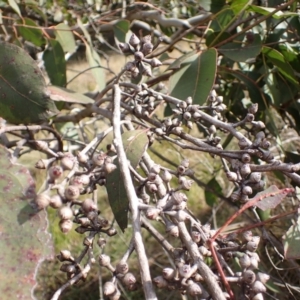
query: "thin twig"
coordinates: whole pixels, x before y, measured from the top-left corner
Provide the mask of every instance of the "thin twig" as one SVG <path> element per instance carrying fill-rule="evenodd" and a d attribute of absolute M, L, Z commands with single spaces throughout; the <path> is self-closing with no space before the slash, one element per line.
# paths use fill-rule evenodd
<path fill-rule="evenodd" d="M 140 269 L 141 278 L 145 296 L 145 298 L 149 300 L 153 300 L 157 299 L 152 283 L 148 262 L 141 233 L 140 214 L 138 208 L 138 201 L 132 181 L 126 155 L 124 149 L 122 141 L 120 123 L 121 109 L 120 105 L 121 99 L 121 91 L 118 85 L 114 85 L 114 102 L 113 117 L 114 139 L 114 144 L 117 151 L 121 174 L 129 201 L 130 210 L 131 210 L 133 230 L 135 245 L 135 249 L 137 253 Z"/>

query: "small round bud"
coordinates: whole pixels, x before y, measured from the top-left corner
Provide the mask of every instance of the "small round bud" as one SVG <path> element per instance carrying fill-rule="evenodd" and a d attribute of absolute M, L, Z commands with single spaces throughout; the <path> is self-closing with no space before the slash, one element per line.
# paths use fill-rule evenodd
<path fill-rule="evenodd" d="M 68 260 L 72 258 L 71 253 L 69 250 L 62 250 L 61 249 L 60 254 L 61 259 L 66 260 Z"/>
<path fill-rule="evenodd" d="M 192 104 L 193 102 L 192 96 L 191 98 L 190 96 L 185 99 L 187 100 L 185 100 L 188 106 Z"/>
<path fill-rule="evenodd" d="M 136 283 L 136 279 L 134 275 L 132 273 L 128 272 L 129 273 L 126 273 L 122 279 L 122 281 L 126 287 L 130 286 Z"/>
<path fill-rule="evenodd" d="M 106 244 L 106 240 L 104 238 L 100 237 L 99 238 L 97 241 L 97 243 L 100 248 L 104 248 Z"/>
<path fill-rule="evenodd" d="M 85 154 L 82 154 L 80 151 L 77 155 L 78 162 L 84 164 L 86 164 L 88 162 L 89 158 L 89 156 Z"/>
<path fill-rule="evenodd" d="M 108 236 L 113 236 L 117 234 L 117 230 L 114 228 L 109 228 L 106 232 Z"/>
<path fill-rule="evenodd" d="M 255 118 L 253 114 L 249 113 L 246 115 L 245 121 L 246 119 L 246 122 L 252 122 L 254 119 Z"/>
<path fill-rule="evenodd" d="M 251 159 L 251 156 L 247 153 L 245 153 L 243 154 L 241 159 L 244 164 L 250 163 Z"/>
<path fill-rule="evenodd" d="M 151 220 L 155 220 L 157 218 L 161 211 L 160 209 L 153 207 L 149 207 L 151 208 L 147 208 L 147 210 L 145 212 L 146 217 Z"/>
<path fill-rule="evenodd" d="M 41 193 L 41 194 L 36 195 L 35 200 L 34 199 L 35 204 L 38 209 L 43 209 L 49 206 L 49 205 L 51 201 L 49 195 L 45 193 Z"/>
<path fill-rule="evenodd" d="M 249 178 L 249 182 L 254 183 L 258 183 L 261 179 L 262 176 L 260 172 L 254 172 L 250 174 Z"/>
<path fill-rule="evenodd" d="M 151 42 L 147 42 L 143 44 L 142 48 L 142 52 L 143 52 L 145 56 L 152 52 L 154 46 L 153 45 Z"/>
<path fill-rule="evenodd" d="M 239 201 L 241 198 L 241 193 L 239 191 L 235 191 L 231 194 L 230 198 L 231 198 L 233 202 Z"/>
<path fill-rule="evenodd" d="M 81 205 L 82 211 L 86 214 L 92 211 L 97 211 L 97 206 L 96 204 L 92 199 L 88 198 L 84 200 Z"/>
<path fill-rule="evenodd" d="M 164 288 L 168 286 L 168 282 L 161 276 L 158 276 L 154 278 L 153 281 L 155 285 L 159 288 Z"/>
<path fill-rule="evenodd" d="M 110 266 L 110 263 L 111 261 L 109 256 L 104 254 L 101 254 L 99 257 L 99 262 L 100 266 L 106 267 Z"/>
<path fill-rule="evenodd" d="M 94 164 L 94 165 L 98 166 L 102 166 L 104 164 L 105 158 L 105 154 L 103 153 L 94 153 L 93 158 L 92 156 L 92 160 Z"/>
<path fill-rule="evenodd" d="M 72 170 L 75 164 L 76 160 L 76 158 L 70 153 L 66 153 L 61 160 L 61 167 L 65 170 Z"/>
<path fill-rule="evenodd" d="M 57 194 L 53 196 L 50 199 L 50 206 L 53 208 L 60 208 L 63 204 L 62 198 Z"/>
<path fill-rule="evenodd" d="M 72 185 L 68 186 L 65 190 L 65 191 L 64 195 L 67 201 L 72 201 L 78 199 L 80 195 L 80 191 L 78 186 L 74 185 Z"/>
<path fill-rule="evenodd" d="M 258 243 L 255 241 L 251 241 L 247 242 L 247 243 L 246 247 L 248 251 L 254 252 L 256 251 L 258 247 Z"/>
<path fill-rule="evenodd" d="M 162 271 L 162 275 L 164 279 L 168 280 L 172 280 L 174 277 L 176 272 L 175 271 L 173 268 L 164 268 Z"/>
<path fill-rule="evenodd" d="M 134 57 L 136 61 L 142 61 L 144 58 L 144 54 L 142 52 L 138 51 L 136 53 L 135 51 Z"/>
<path fill-rule="evenodd" d="M 104 165 L 104 169 L 106 173 L 106 174 L 110 174 L 111 173 L 118 168 L 117 167 L 115 164 L 111 163 L 105 163 Z"/>
<path fill-rule="evenodd" d="M 59 226 L 61 231 L 66 234 L 67 233 L 72 229 L 73 223 L 70 219 L 64 219 L 59 222 Z"/>
<path fill-rule="evenodd" d="M 240 169 L 240 174 L 244 177 L 248 176 L 251 172 L 251 169 L 249 164 L 243 164 Z"/>
<path fill-rule="evenodd" d="M 266 292 L 266 288 L 264 284 L 260 281 L 255 281 L 252 285 L 251 287 L 254 293 L 264 293 Z"/>
<path fill-rule="evenodd" d="M 61 220 L 68 220 L 72 219 L 73 215 L 73 212 L 71 208 L 67 206 L 64 206 L 59 209 L 58 214 Z"/>
<path fill-rule="evenodd" d="M 189 120 L 190 120 L 192 116 L 191 113 L 186 111 L 183 115 L 183 118 L 188 121 Z"/>
<path fill-rule="evenodd" d="M 121 262 L 123 261 L 119 262 L 116 266 L 116 273 L 125 274 L 128 272 L 129 268 L 128 264 L 125 262 Z"/>
<path fill-rule="evenodd" d="M 158 67 L 162 65 L 162 63 L 159 59 L 155 58 L 152 58 L 150 62 L 150 64 L 154 69 L 154 67 Z"/>
<path fill-rule="evenodd" d="M 205 246 L 201 246 L 197 249 L 199 249 L 200 254 L 204 255 L 202 256 L 207 256 L 208 252 L 208 250 Z"/>
<path fill-rule="evenodd" d="M 110 296 L 114 294 L 116 290 L 116 288 L 115 284 L 109 281 L 105 283 L 103 287 L 103 292 L 105 296 Z"/>
<path fill-rule="evenodd" d="M 253 300 L 264 300 L 263 294 L 261 293 L 259 293 L 255 295 L 250 299 Z"/>
<path fill-rule="evenodd" d="M 187 197 L 184 193 L 178 192 L 173 192 L 171 196 L 171 200 L 174 205 L 178 205 L 182 203 L 183 201 L 185 202 L 187 201 Z"/>
<path fill-rule="evenodd" d="M 251 187 L 249 186 L 244 186 L 242 189 L 242 193 L 246 195 L 251 195 L 252 193 L 253 192 Z"/>
<path fill-rule="evenodd" d="M 233 172 L 227 172 L 226 175 L 228 180 L 234 182 L 236 182 L 238 179 L 237 173 Z"/>
<path fill-rule="evenodd" d="M 178 237 L 179 235 L 179 230 L 178 226 L 177 226 L 173 224 L 169 224 L 166 228 L 166 232 L 170 235 L 174 237 Z"/>
<path fill-rule="evenodd" d="M 255 273 L 251 270 L 247 270 L 243 272 L 242 277 L 243 281 L 248 284 L 252 284 L 255 281 L 256 277 Z"/>
<path fill-rule="evenodd" d="M 181 266 L 179 266 L 179 273 L 181 277 L 185 278 L 189 278 L 191 276 L 190 272 L 191 274 L 191 269 L 190 265 L 186 264 L 185 264 Z"/>
<path fill-rule="evenodd" d="M 242 236 L 244 240 L 248 242 L 249 241 L 251 241 L 253 237 L 253 233 L 250 231 L 246 231 L 242 233 Z"/>
<path fill-rule="evenodd" d="M 133 33 L 130 38 L 129 40 L 129 44 L 135 48 L 140 44 L 140 39 Z"/>
<path fill-rule="evenodd" d="M 119 43 L 119 45 L 118 45 L 120 50 L 125 54 L 125 53 L 129 53 L 131 51 L 130 48 L 129 44 L 125 43 Z"/>
<path fill-rule="evenodd" d="M 187 294 L 193 297 L 198 296 L 196 295 L 200 295 L 202 294 L 202 290 L 200 286 L 196 283 L 192 282 L 189 285 L 188 283 L 187 290 Z"/>
<path fill-rule="evenodd" d="M 48 171 L 49 176 L 51 180 L 55 180 L 61 177 L 63 173 L 63 170 L 61 166 L 57 165 L 55 166 L 51 166 Z"/>
<path fill-rule="evenodd" d="M 172 174 L 167 170 L 163 170 L 162 174 L 161 175 L 162 180 L 167 183 L 171 181 L 172 177 Z"/>
<path fill-rule="evenodd" d="M 242 269 L 247 269 L 249 267 L 251 263 L 250 258 L 247 254 L 243 254 L 243 256 L 239 258 L 239 262 Z"/>
<path fill-rule="evenodd" d="M 248 108 L 248 112 L 252 114 L 256 114 L 258 110 L 258 104 L 256 103 L 255 103 L 251 104 L 252 105 Z"/>
<path fill-rule="evenodd" d="M 270 276 L 268 274 L 260 272 L 259 271 L 256 275 L 257 279 L 258 280 L 262 282 L 264 285 L 270 278 Z"/>

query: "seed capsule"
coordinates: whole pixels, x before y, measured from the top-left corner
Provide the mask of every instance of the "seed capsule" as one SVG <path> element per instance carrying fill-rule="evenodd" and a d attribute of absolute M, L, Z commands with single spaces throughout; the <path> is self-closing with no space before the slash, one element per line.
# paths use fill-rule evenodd
<path fill-rule="evenodd" d="M 67 219 L 63 220 L 61 220 L 59 224 L 60 230 L 64 233 L 66 234 L 67 233 L 72 229 L 73 223 L 71 220 Z"/>
<path fill-rule="evenodd" d="M 55 180 L 61 177 L 63 173 L 63 170 L 61 166 L 57 165 L 55 166 L 51 166 L 48 171 L 49 176 L 51 180 Z"/>
<path fill-rule="evenodd" d="M 62 198 L 57 194 L 53 196 L 50 199 L 50 206 L 53 208 L 58 208 L 62 206 L 63 204 Z"/>
<path fill-rule="evenodd" d="M 64 194 L 67 201 L 72 201 L 77 199 L 80 195 L 80 191 L 78 186 L 74 185 L 72 185 L 68 186 L 65 190 L 65 193 Z"/>
<path fill-rule="evenodd" d="M 244 282 L 248 284 L 252 284 L 255 280 L 256 277 L 254 272 L 251 270 L 247 270 L 243 272 L 242 278 Z"/>
<path fill-rule="evenodd" d="M 76 158 L 70 153 L 66 153 L 62 159 L 61 160 L 61 165 L 64 170 L 72 170 L 75 164 L 76 160 Z"/>
<path fill-rule="evenodd" d="M 68 220 L 72 218 L 73 216 L 73 212 L 71 208 L 67 206 L 64 206 L 59 209 L 58 214 L 61 220 Z"/>
<path fill-rule="evenodd" d="M 97 210 L 97 206 L 95 202 L 92 199 L 88 198 L 84 200 L 81 206 L 82 209 L 85 214 L 91 212 L 91 211 L 95 211 Z"/>
<path fill-rule="evenodd" d="M 36 195 L 35 200 L 36 207 L 39 209 L 43 209 L 47 207 L 48 207 L 48 204 L 49 206 L 51 200 L 50 199 L 49 195 L 45 193 L 40 193 L 42 194 Z"/>

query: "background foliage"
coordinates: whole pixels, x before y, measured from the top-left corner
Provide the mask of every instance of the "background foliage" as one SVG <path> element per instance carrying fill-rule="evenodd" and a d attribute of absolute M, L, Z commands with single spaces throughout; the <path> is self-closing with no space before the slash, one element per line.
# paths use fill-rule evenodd
<path fill-rule="evenodd" d="M 145 2 L 123 1 L 21 1 L 9 0 L 0 2 L 0 114 L 3 124 L 42 124 L 51 121 L 53 130 L 63 137 L 61 141 L 64 151 L 75 152 L 109 127 L 110 123 L 103 115 L 89 115 L 89 109 L 96 101 L 103 108 L 110 107 L 105 99 L 113 81 L 133 55 L 122 53 L 121 45 L 128 41 L 133 32 L 140 37 L 150 34 L 157 49 L 146 58 L 159 58 L 163 65 L 129 80 L 134 84 L 144 83 L 160 92 L 182 100 L 192 97 L 195 104 L 205 107 L 212 88 L 216 89 L 219 96 L 223 96 L 224 110 L 219 111 L 229 123 L 237 123 L 244 119 L 247 109 L 251 103 L 257 103 L 259 108 L 256 118 L 265 124 L 264 132 L 271 142 L 272 154 L 284 162 L 297 164 L 300 160 L 298 151 L 300 124 L 299 83 L 300 65 L 299 48 L 300 30 L 299 1 L 227 1 L 223 0 L 201 1 L 151 1 Z M 220 227 L 236 206 L 228 199 L 234 187 L 228 184 L 221 162 L 204 153 L 197 154 L 159 137 L 148 150 L 155 162 L 175 170 L 182 159 L 188 156 L 194 173 L 193 178 L 197 184 L 189 193 L 189 208 L 203 223 L 210 222 L 215 228 Z M 267 227 L 274 237 L 276 247 L 267 255 L 262 253 L 261 268 L 273 277 L 268 286 L 269 299 L 298 299 L 299 273 L 297 261 L 282 261 L 279 269 L 273 268 L 271 261 L 280 262 L 274 249 L 284 252 L 280 240 L 292 223 L 291 219 L 280 219 Z M 119 196 L 114 195 L 109 182 L 115 182 L 120 174 L 111 174 L 106 191 L 100 188 L 99 207 L 103 214 L 115 218 L 122 229 L 126 227 L 127 220 L 117 211 L 123 211 L 126 204 L 120 197 L 124 192 L 124 187 L 118 190 Z M 39 299 L 49 299 L 55 290 L 66 280 L 58 271 L 58 263 L 46 261 L 40 270 L 36 294 Z M 67 291 L 60 299 L 97 299 L 99 295 L 99 269 L 94 267 L 87 281 Z M 81 240 L 74 231 L 64 237 L 57 227 L 58 219 L 53 209 L 49 207 L 50 228 L 54 238 L 55 253 L 64 248 L 72 249 L 72 253 L 80 252 Z M 36 159 L 46 157 L 37 150 L 33 142 L 23 144 L 24 149 L 18 151 L 21 157 L 18 161 L 30 169 L 40 188 L 44 174 L 33 169 Z M 158 252 L 156 242 L 149 236 L 145 235 L 145 243 L 150 245 L 148 251 L 153 274 L 158 274 L 167 261 L 163 251 Z M 117 261 L 125 250 L 124 244 L 129 244 L 130 236 L 127 229 L 124 234 L 118 233 L 118 239 L 108 240 L 105 252 L 112 256 L 112 261 Z M 177 105 L 167 102 L 155 103 L 151 116 L 159 121 L 174 115 Z M 297 188 L 297 183 L 291 182 L 282 172 L 264 173 L 266 185 L 276 184 L 279 188 L 292 184 Z M 201 138 L 212 133 L 206 122 L 191 126 L 188 121 L 183 119 L 186 131 L 192 135 Z M 1 143 L 11 150 L 19 147 L 19 138 L 26 134 L 24 130 L 13 134 L 1 135 Z M 280 207 L 261 215 L 263 220 L 281 212 L 296 210 L 298 199 L 293 202 L 283 202 Z M 232 136 L 221 131 L 223 149 L 237 149 L 237 145 Z M 182 297 L 177 292 L 158 291 L 159 299 Z M 56 139 L 47 133 L 38 132 L 35 137 L 51 143 Z M 141 289 L 127 293 L 123 296 L 127 299 L 141 299 Z M 20 200 L 27 187 L 21 182 L 17 195 L 11 194 Z M 108 135 L 98 148 L 104 150 L 112 137 Z M 133 165 L 137 165 L 140 154 L 134 154 L 130 160 Z M 236 220 L 236 227 L 245 225 L 247 217 Z M 2 147 L 1 167 L 6 170 L 4 151 Z M 136 150 L 141 152 L 147 141 L 143 139 Z M 41 250 L 36 250 L 32 261 L 37 262 Z M 1 226 L 5 223 L 5 214 L 0 214 Z M 132 257 L 132 272 L 139 273 L 133 266 L 136 258 Z M 102 270 L 104 282 L 110 275 Z M 246 124 L 241 124 L 243 131 L 250 131 Z M 0 249 L 8 248 L 6 243 L 0 243 Z M 293 234 L 298 222 L 288 231 Z M 18 206 L 21 211 L 28 213 L 22 205 Z M 285 252 L 294 250 L 285 245 Z M 11 267 L 2 268 L 2 272 L 7 272 Z M 299 258 L 297 251 L 291 256 Z M 135 112 L 129 106 L 128 111 Z M 2 202 L 4 195 L 0 194 Z"/>

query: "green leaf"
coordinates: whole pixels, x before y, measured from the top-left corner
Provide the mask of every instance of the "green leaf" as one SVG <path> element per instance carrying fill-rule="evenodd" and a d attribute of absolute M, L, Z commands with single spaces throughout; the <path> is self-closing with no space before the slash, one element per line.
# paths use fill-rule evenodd
<path fill-rule="evenodd" d="M 217 203 L 218 199 L 219 199 L 218 194 L 222 194 L 222 189 L 217 180 L 216 180 L 214 176 L 208 183 L 207 185 L 207 189 L 205 189 L 205 196 L 206 202 L 209 206 L 213 207 L 212 206 Z"/>
<path fill-rule="evenodd" d="M 18 20 L 17 23 L 21 25 L 17 27 L 18 32 L 25 40 L 30 42 L 39 47 L 45 44 L 45 40 L 42 32 L 41 29 L 35 28 L 31 28 L 33 27 L 37 27 L 37 24 L 32 20 L 28 18 L 23 18 L 22 20 Z M 30 27 L 25 27 L 27 26 L 32 26 Z"/>
<path fill-rule="evenodd" d="M 173 62 L 171 64 L 167 69 L 166 71 L 171 70 L 177 70 L 181 68 L 182 63 L 188 59 L 190 57 L 196 54 L 196 51 L 193 51 L 189 52 L 183 55 L 178 58 Z"/>
<path fill-rule="evenodd" d="M 170 77 L 170 87 L 171 95 L 177 98 L 181 99 L 185 99 L 190 95 L 193 99 L 195 104 L 203 104 L 206 100 L 213 86 L 215 79 L 217 63 L 217 53 L 216 49 L 212 49 L 206 50 L 193 55 L 184 60 L 181 65 L 181 69 Z"/>
<path fill-rule="evenodd" d="M 65 53 L 69 53 L 71 54 L 75 52 L 77 47 L 76 48 L 76 43 L 71 28 L 67 25 L 63 23 L 61 23 L 54 27 L 56 28 L 55 33 L 57 41 L 60 43 Z"/>
<path fill-rule="evenodd" d="M 36 284 L 36 274 L 41 262 L 46 258 L 53 256 L 53 247 L 51 243 L 51 237 L 47 230 L 48 226 L 47 215 L 45 211 L 36 212 L 28 202 L 35 197 L 35 183 L 28 170 L 23 166 L 10 163 L 10 155 L 6 148 L 0 146 L 0 201 L 1 205 L 0 216 L 0 230 L 1 234 L 0 245 L 0 256 L 1 264 L 0 275 L 1 279 L 0 284 L 0 292 L 2 299 L 32 299 L 33 292 Z"/>
<path fill-rule="evenodd" d="M 120 227 L 123 232 L 127 227 L 128 222 L 128 218 L 127 213 L 128 213 L 129 201 L 127 197 L 125 188 L 120 172 L 119 165 L 116 160 L 113 164 L 117 165 L 117 169 L 110 173 L 106 177 L 106 187 L 110 204 L 117 223 Z M 130 162 L 131 165 L 135 170 L 141 158 L 144 153 L 149 141 L 145 131 L 144 130 L 126 131 L 122 136 L 123 144 L 127 158 Z"/>
<path fill-rule="evenodd" d="M 42 74 L 36 63 L 24 50 L 15 45 L 2 42 L 0 45 L 0 101 L 0 116 L 7 120 L 8 122 L 17 124 L 40 123 L 45 121 L 54 115 L 58 112 L 53 101 L 49 99 L 49 98 L 45 92 L 46 85 Z"/>
<path fill-rule="evenodd" d="M 232 1 L 232 2 L 230 6 L 235 15 L 237 15 L 244 11 L 249 5 L 249 4 L 253 2 L 252 1 L 246 0 L 241 0 L 237 1 Z M 244 15 L 243 17 L 245 17 Z"/>
<path fill-rule="evenodd" d="M 256 58 L 256 56 L 260 53 L 262 48 L 262 44 L 261 39 L 259 34 L 254 34 L 252 35 L 251 36 L 251 40 L 246 38 L 245 39 L 244 41 L 236 39 L 236 40 L 231 43 L 228 43 L 224 45 L 219 48 L 219 52 L 236 62 L 244 62 L 250 59 Z M 243 37 L 238 37 L 241 38 Z"/>
<path fill-rule="evenodd" d="M 130 22 L 127 20 L 119 20 L 118 22 L 113 25 L 113 29 L 115 37 L 116 37 L 119 42 L 124 43 L 126 42 L 126 35 L 130 28 Z"/>
<path fill-rule="evenodd" d="M 22 17 L 21 12 L 19 7 L 16 1 L 14 0 L 8 0 L 8 3 L 14 11 L 18 14 L 21 19 Z"/>
<path fill-rule="evenodd" d="M 227 7 L 226 7 L 215 16 L 212 21 L 209 30 L 211 32 L 221 32 L 225 30 L 226 30 L 227 26 L 231 24 L 232 21 L 235 16 L 233 11 L 231 8 Z"/>
<path fill-rule="evenodd" d="M 268 61 L 275 65 L 278 69 L 279 71 L 286 79 L 295 84 L 298 85 L 298 81 L 294 74 L 294 70 L 293 69 L 290 65 L 285 59 L 283 55 L 278 51 L 272 48 L 265 46 L 262 48 L 262 52 L 266 59 Z"/>
<path fill-rule="evenodd" d="M 274 9 L 276 8 L 269 7 L 257 6 L 253 5 L 249 5 L 247 9 L 249 11 L 258 13 L 264 15 L 268 15 L 276 10 Z M 298 13 L 289 12 L 289 11 L 284 12 L 279 10 L 274 14 L 272 16 L 273 18 L 278 19 L 286 18 L 294 16 L 299 16 Z"/>
<path fill-rule="evenodd" d="M 284 254 L 286 259 L 299 259 L 300 257 L 300 249 L 299 245 L 300 239 L 300 220 L 299 215 L 297 221 L 297 222 L 291 226 L 283 237 L 284 250 Z"/>
<path fill-rule="evenodd" d="M 215 32 L 208 34 L 206 37 L 206 44 L 209 48 L 214 46 L 214 45 L 227 39 L 231 36 L 228 32 Z"/>
<path fill-rule="evenodd" d="M 49 39 L 48 42 L 48 46 L 46 50 L 44 52 L 43 57 L 44 63 L 46 70 L 51 82 L 53 85 L 64 86 L 66 85 L 66 63 L 63 49 L 61 45 L 58 41 L 53 39 Z"/>

